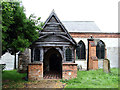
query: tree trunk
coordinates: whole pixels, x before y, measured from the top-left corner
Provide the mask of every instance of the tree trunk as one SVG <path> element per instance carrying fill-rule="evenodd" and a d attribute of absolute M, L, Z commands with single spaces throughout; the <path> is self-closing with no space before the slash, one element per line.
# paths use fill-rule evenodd
<path fill-rule="evenodd" d="M 13 55 L 15 56 L 14 61 L 14 69 L 16 69 L 16 53 Z"/>

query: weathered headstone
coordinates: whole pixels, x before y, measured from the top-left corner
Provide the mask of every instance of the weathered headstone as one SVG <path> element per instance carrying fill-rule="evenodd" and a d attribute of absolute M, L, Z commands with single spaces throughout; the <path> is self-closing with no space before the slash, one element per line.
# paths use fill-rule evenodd
<path fill-rule="evenodd" d="M 78 71 L 82 70 L 82 65 L 77 65 L 77 69 Z"/>
<path fill-rule="evenodd" d="M 110 71 L 110 61 L 108 59 L 104 59 L 106 60 L 103 60 L 103 71 L 107 73 L 111 72 Z"/>
<path fill-rule="evenodd" d="M 18 56 L 18 61 L 19 59 L 18 64 L 18 72 L 25 73 L 23 72 L 27 72 L 27 67 L 30 61 L 30 51 L 31 50 L 27 49 L 23 52 L 20 52 Z"/>

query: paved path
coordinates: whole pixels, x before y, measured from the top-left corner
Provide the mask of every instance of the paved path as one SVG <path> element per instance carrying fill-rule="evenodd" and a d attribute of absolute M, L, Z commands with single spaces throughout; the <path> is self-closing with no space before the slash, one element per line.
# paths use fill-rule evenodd
<path fill-rule="evenodd" d="M 64 88 L 65 84 L 64 84 L 58 80 L 39 80 L 41 81 L 36 81 L 30 82 L 25 84 L 25 88 Z"/>

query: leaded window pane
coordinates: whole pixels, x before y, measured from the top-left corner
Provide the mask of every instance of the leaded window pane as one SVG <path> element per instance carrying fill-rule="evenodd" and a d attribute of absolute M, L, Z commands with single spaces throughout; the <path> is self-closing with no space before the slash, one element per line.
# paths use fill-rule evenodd
<path fill-rule="evenodd" d="M 99 59 L 104 59 L 105 57 L 105 44 L 101 41 L 100 40 L 97 44 L 96 49 L 96 55 L 98 58 Z"/>
<path fill-rule="evenodd" d="M 105 55 L 105 48 L 103 44 L 101 47 L 101 58 L 104 59 Z"/>
<path fill-rule="evenodd" d="M 85 59 L 86 54 L 85 49 L 85 45 L 83 41 L 81 41 L 78 43 L 78 47 L 76 49 L 76 59 Z"/>
<path fill-rule="evenodd" d="M 72 50 L 69 48 L 67 48 L 66 51 L 66 61 L 72 61 Z"/>
<path fill-rule="evenodd" d="M 34 61 L 40 61 L 40 50 L 39 49 L 35 49 L 34 54 Z"/>
<path fill-rule="evenodd" d="M 33 49 L 31 49 L 31 62 L 33 62 Z"/>

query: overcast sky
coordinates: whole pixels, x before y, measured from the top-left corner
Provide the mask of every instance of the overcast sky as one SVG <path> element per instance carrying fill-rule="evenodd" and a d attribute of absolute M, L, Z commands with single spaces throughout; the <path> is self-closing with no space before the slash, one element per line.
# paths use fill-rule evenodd
<path fill-rule="evenodd" d="M 118 1 L 120 0 L 22 0 L 23 6 L 25 7 L 26 11 L 27 18 L 30 14 L 35 14 L 36 16 L 41 17 L 41 21 L 45 21 L 48 17 L 52 10 L 54 9 L 58 17 L 61 21 L 95 21 L 95 22 L 100 29 L 101 31 L 106 32 L 118 32 Z"/>

